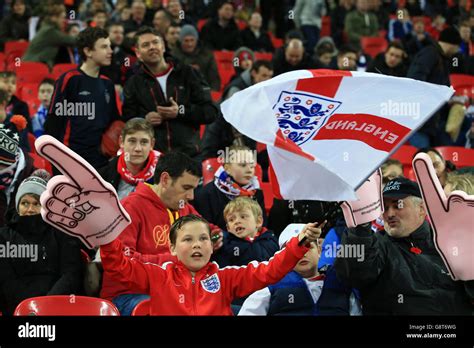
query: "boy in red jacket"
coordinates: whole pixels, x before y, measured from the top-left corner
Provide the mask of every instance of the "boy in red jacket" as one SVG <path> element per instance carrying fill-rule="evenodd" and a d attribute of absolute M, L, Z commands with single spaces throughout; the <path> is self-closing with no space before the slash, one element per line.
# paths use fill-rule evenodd
<path fill-rule="evenodd" d="M 111 277 L 126 283 L 138 293 L 147 293 L 151 294 L 150 315 L 232 315 L 230 304 L 234 298 L 242 297 L 277 282 L 287 274 L 305 254 L 309 249 L 306 245 L 320 237 L 322 225 L 316 228 L 316 224 L 307 224 L 297 237 L 290 240 L 285 248 L 267 262 L 252 262 L 246 266 L 219 269 L 217 264 L 209 262 L 213 250 L 209 224 L 201 217 L 192 214 L 179 218 L 172 226 L 170 232 L 170 246 L 171 254 L 177 257 L 178 262 L 168 262 L 161 266 L 128 258 L 122 254 L 122 245 L 118 239 L 101 247 L 101 256 L 104 269 Z M 305 245 L 298 246 L 298 242 L 306 237 Z"/>

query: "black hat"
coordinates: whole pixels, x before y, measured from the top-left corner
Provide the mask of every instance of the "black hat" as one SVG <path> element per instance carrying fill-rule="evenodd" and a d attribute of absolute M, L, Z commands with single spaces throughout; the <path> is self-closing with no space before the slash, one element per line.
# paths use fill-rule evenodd
<path fill-rule="evenodd" d="M 383 198 L 404 198 L 408 196 L 413 196 L 417 197 L 422 198 L 420 190 L 418 184 L 410 180 L 403 177 L 398 177 L 389 181 L 386 185 L 383 190 Z"/>
<path fill-rule="evenodd" d="M 460 45 L 462 41 L 461 37 L 458 31 L 453 27 L 446 27 L 440 34 L 439 39 L 438 41 L 447 43 L 455 45 Z"/>

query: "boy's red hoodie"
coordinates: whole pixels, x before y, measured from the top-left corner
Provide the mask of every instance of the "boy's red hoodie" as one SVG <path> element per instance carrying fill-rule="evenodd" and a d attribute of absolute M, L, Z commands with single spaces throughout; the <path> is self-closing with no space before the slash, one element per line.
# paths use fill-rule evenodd
<path fill-rule="evenodd" d="M 143 263 L 138 260 L 129 258 L 123 255 L 121 242 L 117 239 L 112 242 L 101 247 L 101 256 L 105 274 L 127 284 L 136 293 L 151 294 L 150 315 L 232 315 L 231 303 L 234 299 L 246 296 L 280 280 L 295 267 L 297 262 L 302 258 L 309 249 L 307 247 L 298 245 L 298 238 L 294 237 L 287 244 L 285 248 L 277 252 L 269 261 L 258 263 L 254 260 L 246 266 L 238 267 L 232 266 L 219 269 L 216 263 L 210 262 L 194 275 L 179 261 L 165 263 L 161 266 L 151 263 Z"/>
<path fill-rule="evenodd" d="M 121 201 L 123 206 L 129 214 L 132 222 L 120 235 L 118 238 L 122 243 L 124 252 L 126 256 L 132 257 L 143 262 L 150 262 L 161 265 L 163 263 L 169 261 L 176 261 L 176 258 L 170 254 L 169 245 L 169 234 L 170 228 L 174 221 L 180 217 L 191 214 L 200 215 L 191 204 L 185 204 L 183 208 L 176 211 L 172 211 L 168 209 L 148 184 L 141 183 L 137 185 L 136 191 L 132 193 Z M 129 289 L 126 284 L 123 284 L 112 279 L 104 272 L 101 293 L 101 297 L 110 300 L 114 297 L 123 294 L 135 293 Z M 211 230 L 218 227 L 211 224 Z"/>

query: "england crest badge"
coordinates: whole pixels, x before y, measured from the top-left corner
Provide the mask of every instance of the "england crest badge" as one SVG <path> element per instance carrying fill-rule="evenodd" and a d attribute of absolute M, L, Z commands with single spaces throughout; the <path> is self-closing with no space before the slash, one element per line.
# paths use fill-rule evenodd
<path fill-rule="evenodd" d="M 219 278 L 217 274 L 213 274 L 213 275 L 203 280 L 201 280 L 201 282 L 203 289 L 210 293 L 217 293 L 220 289 L 220 282 Z"/>
<path fill-rule="evenodd" d="M 317 131 L 326 123 L 329 118 L 341 104 L 341 102 L 312 94 L 307 93 L 282 91 L 273 109 L 277 118 L 280 129 L 284 135 L 298 145 L 301 145 L 313 137 Z"/>

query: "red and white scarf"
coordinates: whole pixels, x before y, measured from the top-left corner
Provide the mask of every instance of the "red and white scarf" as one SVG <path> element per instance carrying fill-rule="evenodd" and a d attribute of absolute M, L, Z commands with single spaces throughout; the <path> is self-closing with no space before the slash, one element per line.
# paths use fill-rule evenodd
<path fill-rule="evenodd" d="M 161 153 L 155 150 L 151 150 L 149 154 L 148 159 L 146 163 L 144 168 L 138 173 L 134 175 L 129 170 L 126 165 L 125 157 L 125 153 L 121 153 L 118 160 L 117 165 L 117 170 L 120 175 L 122 180 L 131 185 L 135 186 L 142 182 L 147 182 L 152 179 L 153 179 L 156 166 Z"/>

